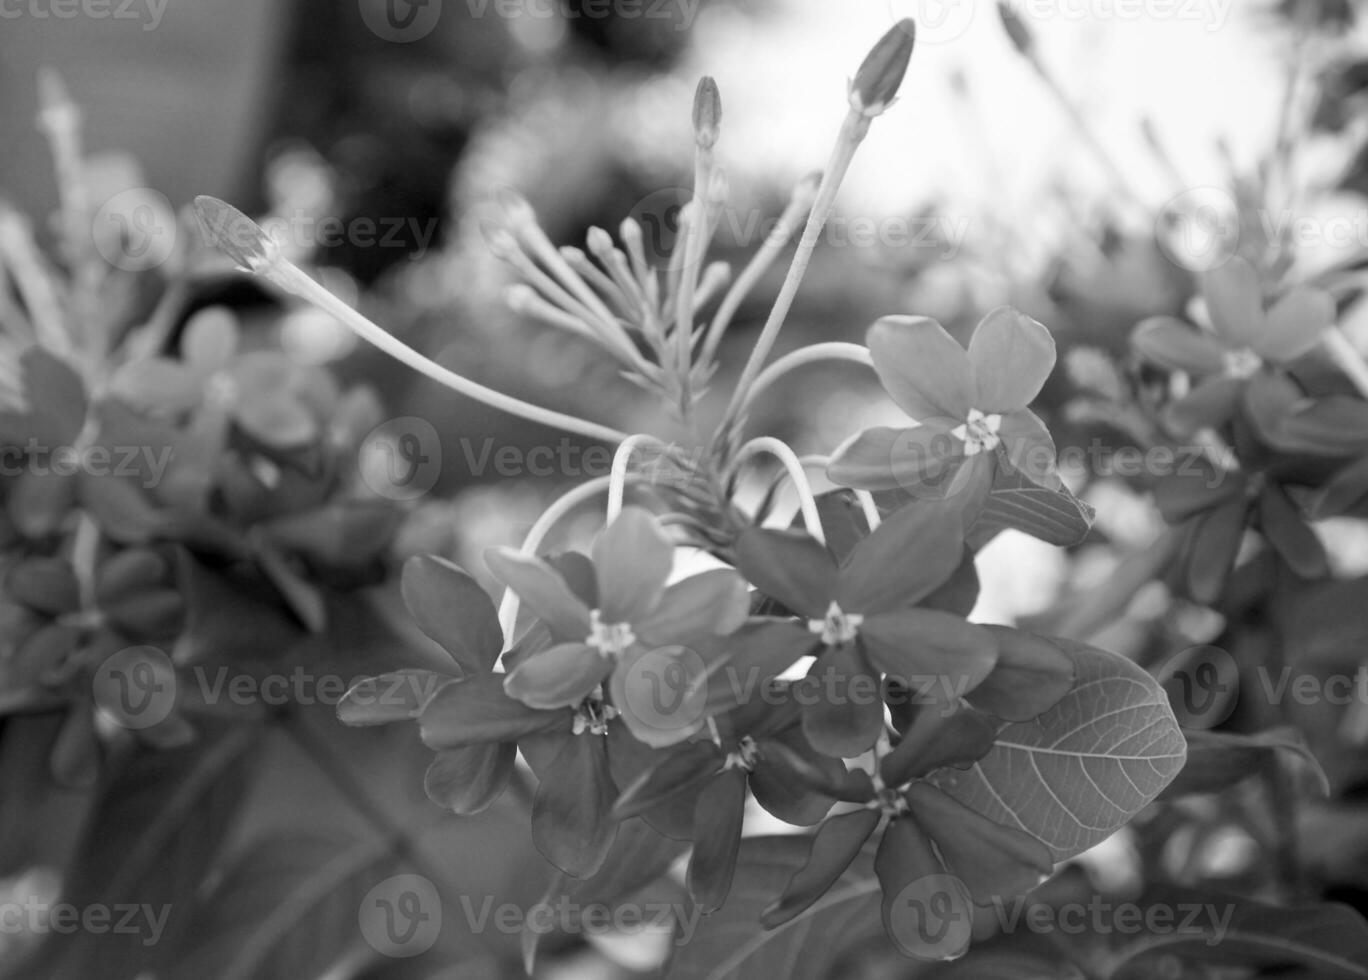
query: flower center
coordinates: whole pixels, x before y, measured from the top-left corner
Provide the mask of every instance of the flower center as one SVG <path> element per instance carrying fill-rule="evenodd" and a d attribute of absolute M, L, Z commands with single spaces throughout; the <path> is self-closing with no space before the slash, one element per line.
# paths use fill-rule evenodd
<path fill-rule="evenodd" d="M 737 751 L 728 754 L 724 763 L 724 771 L 739 768 L 749 772 L 753 771 L 758 757 L 758 748 L 752 737 L 748 735 L 739 739 Z"/>
<path fill-rule="evenodd" d="M 229 408 L 237 403 L 239 396 L 239 387 L 235 379 L 227 371 L 217 371 L 207 378 L 204 385 L 204 400 L 206 404 L 222 408 Z"/>
<path fill-rule="evenodd" d="M 1247 348 L 1226 352 L 1224 356 L 1225 374 L 1238 379 L 1247 379 L 1257 372 L 1262 366 L 1262 359 L 1253 351 Z"/>
<path fill-rule="evenodd" d="M 621 714 L 614 706 L 604 703 L 601 688 L 586 697 L 577 707 L 572 726 L 572 734 L 578 735 L 586 731 L 594 735 L 606 735 L 608 723 Z"/>
<path fill-rule="evenodd" d="M 589 646 L 595 648 L 606 658 L 619 657 L 637 641 L 629 623 L 603 623 L 599 609 L 591 610 L 590 634 L 584 642 Z"/>
<path fill-rule="evenodd" d="M 999 414 L 988 415 L 977 409 L 971 408 L 964 423 L 951 430 L 951 434 L 963 441 L 965 445 L 965 455 L 972 456 L 986 450 L 993 450 L 1001 443 L 999 433 L 1003 417 Z"/>
<path fill-rule="evenodd" d="M 863 615 L 845 613 L 836 602 L 832 601 L 823 619 L 809 619 L 809 630 L 819 635 L 826 646 L 838 646 L 854 640 L 863 621 Z"/>

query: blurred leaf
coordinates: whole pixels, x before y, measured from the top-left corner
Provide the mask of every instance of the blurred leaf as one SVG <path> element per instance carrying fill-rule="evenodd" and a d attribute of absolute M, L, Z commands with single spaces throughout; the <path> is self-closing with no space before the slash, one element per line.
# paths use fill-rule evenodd
<path fill-rule="evenodd" d="M 1233 734 L 1197 730 L 1184 732 L 1188 745 L 1188 757 L 1184 768 L 1159 796 L 1166 799 L 1193 793 L 1214 792 L 1232 785 L 1256 773 L 1269 753 L 1281 751 L 1291 753 L 1314 775 L 1321 794 L 1327 796 L 1331 793 L 1328 777 L 1308 745 L 1302 731 L 1289 726 L 1275 728 L 1255 734 Z"/>
<path fill-rule="evenodd" d="M 213 977 L 217 980 L 289 980 L 320 976 L 346 956 L 357 935 L 357 914 L 372 881 L 362 873 L 391 858 L 393 850 L 385 840 L 359 841 L 324 833 L 302 833 L 255 843 L 226 873 L 220 884 L 192 914 L 181 955 L 165 974 L 172 980 Z"/>
<path fill-rule="evenodd" d="M 734 880 L 727 902 L 717 911 L 699 920 L 692 939 L 678 950 L 667 971 L 667 980 L 747 980 L 754 977 L 783 977 L 789 980 L 821 980 L 840 975 L 838 966 L 844 954 L 856 946 L 872 941 L 883 942 L 879 884 L 872 871 L 872 856 L 867 849 L 829 891 L 804 913 L 772 930 L 766 930 L 758 923 L 761 915 L 785 889 L 793 875 L 808 861 L 811 840 L 805 836 L 745 838 L 742 843 Z"/>
<path fill-rule="evenodd" d="M 1368 923 L 1348 906 L 1331 904 L 1284 908 L 1211 894 L 1167 891 L 1155 894 L 1141 906 L 1161 906 L 1174 911 L 1189 906 L 1209 906 L 1219 914 L 1219 922 L 1208 915 L 1162 934 L 1151 934 L 1130 943 L 1116 953 L 1107 976 L 1118 979 L 1152 977 L 1158 957 L 1171 956 L 1229 967 L 1241 965 L 1258 968 L 1263 975 L 1321 980 L 1361 980 L 1368 977 Z"/>
<path fill-rule="evenodd" d="M 255 743 L 255 732 L 243 727 L 218 734 L 204 734 L 191 746 L 164 752 L 139 747 L 124 765 L 112 771 L 67 874 L 61 900 L 81 909 L 103 907 L 116 917 L 121 909 L 137 907 L 160 918 L 165 931 L 154 937 L 148 914 L 138 918 L 139 929 L 80 930 L 70 935 L 54 934 L 15 977 L 49 980 L 84 980 L 97 976 L 105 980 L 127 980 L 155 967 L 188 923 L 195 896 L 245 796 L 243 788 L 246 755 Z"/>
<path fill-rule="evenodd" d="M 1176 775 L 1184 762 L 1186 746 L 1163 689 L 1148 673 L 1125 658 L 1068 639 L 1051 638 L 1074 662 L 1076 675 L 1073 687 L 1056 705 L 1032 721 L 1012 724 L 1000 731 L 993 750 L 967 770 L 944 769 L 930 780 L 971 808 L 997 822 L 1032 833 L 1049 846 L 1057 862 L 1084 851 L 1109 836 L 1155 798 Z"/>

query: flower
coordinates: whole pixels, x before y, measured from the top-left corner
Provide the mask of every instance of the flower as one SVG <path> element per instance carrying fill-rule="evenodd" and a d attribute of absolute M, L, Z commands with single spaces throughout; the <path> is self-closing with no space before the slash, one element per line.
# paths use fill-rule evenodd
<path fill-rule="evenodd" d="M 1230 420 L 1250 379 L 1269 370 L 1269 365 L 1284 366 L 1305 354 L 1319 342 L 1325 329 L 1334 323 L 1334 301 L 1320 289 L 1294 288 L 1265 310 L 1262 288 L 1253 265 L 1238 256 L 1201 277 L 1201 288 L 1212 330 L 1208 331 L 1195 328 L 1171 316 L 1151 317 L 1141 322 L 1132 334 L 1131 345 L 1142 357 L 1170 369 L 1184 371 L 1199 379 L 1193 390 L 1170 406 L 1169 415 L 1175 425 L 1190 430 L 1218 426 Z"/>
<path fill-rule="evenodd" d="M 837 449 L 827 469 L 831 479 L 840 485 L 867 490 L 904 489 L 923 494 L 940 486 L 951 492 L 990 485 L 999 462 L 1022 471 L 1036 483 L 1057 489 L 1054 445 L 1043 423 L 1026 407 L 1039 392 L 1055 363 L 1055 345 L 1048 331 L 1039 323 L 1006 306 L 989 313 L 975 329 L 967 351 L 935 321 L 926 317 L 888 316 L 871 326 L 866 340 L 881 383 L 895 403 L 920 424 L 913 428 L 872 428 L 859 433 Z"/>
<path fill-rule="evenodd" d="M 857 543 L 841 565 L 829 549 L 804 533 L 753 528 L 740 534 L 736 546 L 739 568 L 764 594 L 773 597 L 806 622 L 776 620 L 765 630 L 784 639 L 765 638 L 790 652 L 788 665 L 808 654 L 818 657 L 809 673 L 810 682 L 824 685 L 823 696 L 804 699 L 802 725 L 807 737 L 820 752 L 839 757 L 853 757 L 873 747 L 884 727 L 884 702 L 880 695 L 880 672 L 944 701 L 955 701 L 979 685 L 997 663 L 999 648 L 994 633 L 942 608 L 913 608 L 945 584 L 960 565 L 964 553 L 962 525 L 956 507 L 945 501 L 915 501 L 890 515 L 878 528 Z"/>
<path fill-rule="evenodd" d="M 924 709 L 916 713 L 902 738 L 879 761 L 872 774 L 854 771 L 838 782 L 824 780 L 813 770 L 805 772 L 810 782 L 838 798 L 863 807 L 826 819 L 813 838 L 808 860 L 792 877 L 780 898 L 761 914 L 765 927 L 776 928 L 808 909 L 839 879 L 882 824 L 883 829 L 873 864 L 883 895 L 883 920 L 889 939 L 907 955 L 928 959 L 953 959 L 968 949 L 974 904 L 985 904 L 1022 893 L 1035 885 L 1054 868 L 1050 850 L 1032 834 L 995 822 L 949 796 L 925 778 L 946 767 L 964 768 L 990 752 L 996 732 L 989 719 L 966 707 L 947 714 Z M 934 898 L 940 929 L 908 929 L 900 911 L 910 900 Z"/>
<path fill-rule="evenodd" d="M 724 905 L 733 877 L 742 829 L 748 787 L 765 810 L 786 823 L 807 827 L 822 820 L 836 800 L 808 785 L 815 778 L 837 784 L 848 774 L 843 762 L 815 754 L 802 733 L 797 701 L 779 699 L 779 691 L 768 701 L 755 700 L 716 720 L 717 740 L 699 739 L 656 754 L 657 759 L 621 792 L 613 811 L 621 820 L 655 808 L 669 807 L 689 813 L 694 849 L 686 879 L 691 895 L 705 913 Z"/>
<path fill-rule="evenodd" d="M 666 586 L 673 565 L 674 548 L 657 520 L 647 510 L 627 507 L 602 533 L 592 551 L 590 599 L 580 598 L 562 576 L 541 559 L 509 549 L 490 549 L 485 558 L 493 575 L 525 600 L 559 642 L 512 665 L 503 686 L 510 696 L 533 708 L 550 709 L 577 704 L 611 678 L 618 710 L 633 699 L 626 687 L 631 665 L 653 651 L 686 646 L 706 637 L 730 635 L 747 620 L 750 599 L 745 581 L 734 570 L 718 568 Z M 638 737 L 652 743 L 663 734 L 632 711 L 624 719 Z"/>

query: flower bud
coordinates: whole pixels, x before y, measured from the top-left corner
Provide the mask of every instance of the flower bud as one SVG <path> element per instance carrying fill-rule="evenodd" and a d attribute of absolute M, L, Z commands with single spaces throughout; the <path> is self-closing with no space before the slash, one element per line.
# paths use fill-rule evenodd
<path fill-rule="evenodd" d="M 915 42 L 915 23 L 910 19 L 903 19 L 893 26 L 872 49 L 858 70 L 850 86 L 849 97 L 852 108 L 868 117 L 881 115 L 893 101 L 906 73 Z"/>
<path fill-rule="evenodd" d="M 271 265 L 279 249 L 258 224 L 233 206 L 217 198 L 202 195 L 195 198 L 194 207 L 197 220 L 208 242 L 215 245 L 241 267 L 254 272 L 259 272 Z"/>
<path fill-rule="evenodd" d="M 711 149 L 717 141 L 722 111 L 719 89 L 714 79 L 710 76 L 704 76 L 699 82 L 696 90 L 693 108 L 693 126 L 697 145 L 704 149 Z"/>
<path fill-rule="evenodd" d="M 997 7 L 1000 19 L 1007 34 L 1012 43 L 1021 54 L 1028 56 L 1032 54 L 1034 47 L 1034 37 L 1026 23 L 1016 11 L 1004 0 L 999 0 Z"/>

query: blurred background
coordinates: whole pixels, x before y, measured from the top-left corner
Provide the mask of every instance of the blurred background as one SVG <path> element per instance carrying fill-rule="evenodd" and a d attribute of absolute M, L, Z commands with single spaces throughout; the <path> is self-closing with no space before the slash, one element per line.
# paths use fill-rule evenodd
<path fill-rule="evenodd" d="M 334 291 L 415 347 L 487 384 L 636 432 L 668 425 L 657 404 L 576 338 L 528 323 L 503 302 L 515 275 L 489 252 L 481 216 L 503 187 L 527 196 L 552 242 L 582 245 L 587 232 L 633 215 L 660 232 L 655 258 L 666 253 L 682 193 L 692 182 L 691 104 L 698 77 L 716 77 L 725 107 L 718 158 L 729 178 L 730 202 L 711 257 L 742 267 L 802 176 L 822 167 L 846 108 L 845 84 L 873 40 L 904 16 L 919 22 L 918 47 L 901 97 L 862 146 L 781 342 L 781 351 L 819 340 L 860 341 L 872 320 L 889 312 L 932 315 L 962 339 L 987 310 L 1010 303 L 1050 326 L 1061 348 L 1061 366 L 1039 403 L 1062 449 L 1119 428 L 1079 405 L 1079 390 L 1108 386 L 1133 326 L 1147 316 L 1188 311 L 1206 248 L 1253 248 L 1314 222 L 1293 258 L 1300 281 L 1333 275 L 1346 333 L 1364 349 L 1368 324 L 1360 299 L 1368 246 L 1368 26 L 1352 0 L 1102 0 L 1015 4 L 1030 35 L 1013 41 L 987 0 L 198 0 L 0 0 L 0 192 L 50 245 L 60 186 L 49 147 L 50 114 L 66 104 L 40 81 L 53 68 L 83 119 L 89 209 L 153 244 L 193 232 L 175 217 L 198 193 L 222 197 L 255 216 L 288 222 L 295 257 Z M 548 500 L 584 474 L 504 474 L 481 464 L 483 446 L 557 444 L 559 437 L 450 394 L 356 343 L 341 325 L 217 266 L 198 278 L 177 322 L 221 305 L 294 358 L 376 386 L 389 417 L 420 417 L 436 428 L 445 464 L 432 499 L 402 531 L 400 550 L 442 552 L 466 563 L 488 544 L 517 542 Z M 1106 582 L 1127 553 L 1156 537 L 1161 522 L 1140 481 L 1093 471 L 1064 475 L 1100 512 L 1097 532 L 1071 552 L 1008 531 L 980 559 L 980 621 L 1067 623 L 1067 598 Z M 758 408 L 754 425 L 808 452 L 825 451 L 856 428 L 898 416 L 862 372 L 835 367 Z M 527 855 L 526 829 L 501 810 L 438 830 L 433 851 L 452 857 L 470 887 L 534 900 L 544 868 Z M 242 839 L 305 812 L 324 825 L 346 809 L 288 747 L 273 755 Z M 417 743 L 350 731 L 335 744 L 403 814 L 426 813 Z M 1134 654 L 1178 615 L 1191 643 L 1215 638 L 1220 628 L 1156 587 L 1084 630 L 1099 643 Z M 33 811 L 0 811 L 0 822 L 55 865 L 74 832 L 74 799 L 45 797 L 43 833 Z M 568 941 L 546 975 L 632 976 L 653 954 L 603 940 L 587 951 Z M 738 369 L 784 273 L 781 260 L 753 292 L 724 343 L 722 375 Z M 1340 579 L 1368 572 L 1363 521 L 1318 524 Z M 471 971 L 450 976 L 506 975 L 517 937 L 502 936 Z M 1254 196 L 1268 219 L 1233 243 L 1224 237 Z M 41 872 L 15 864 L 2 867 L 16 893 L 44 887 Z M 1350 756 L 1325 763 L 1333 778 L 1363 767 Z M 372 649 L 354 659 L 357 668 L 384 662 Z M 341 234 L 323 234 L 323 218 L 340 219 Z M 589 516 L 566 540 L 593 532 Z M 157 294 L 133 298 L 150 312 Z"/>

